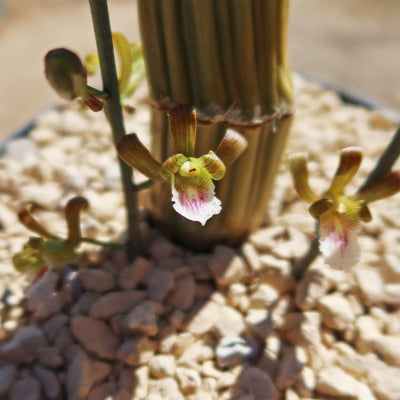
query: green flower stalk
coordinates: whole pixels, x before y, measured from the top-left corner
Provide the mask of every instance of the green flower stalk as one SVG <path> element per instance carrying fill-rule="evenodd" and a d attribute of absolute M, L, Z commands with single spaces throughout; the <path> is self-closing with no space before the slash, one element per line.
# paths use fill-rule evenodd
<path fill-rule="evenodd" d="M 162 164 L 158 162 L 144 146 L 135 134 L 125 136 L 118 144 L 117 148 L 122 159 L 133 168 L 135 168 L 152 180 L 169 182 L 171 186 L 173 207 L 177 213 L 192 221 L 197 221 L 204 225 L 212 216 L 221 213 L 221 202 L 215 195 L 215 187 L 213 181 L 221 180 L 225 174 L 226 166 L 230 165 L 240 156 L 247 146 L 246 140 L 239 134 L 231 130 L 225 135 L 215 153 L 211 151 L 200 157 L 194 157 L 196 137 L 196 114 L 194 109 L 187 105 L 178 105 L 169 112 L 169 125 L 177 153 L 171 156 Z"/>
<path fill-rule="evenodd" d="M 334 268 L 344 269 L 349 268 L 357 263 L 360 255 L 360 248 L 357 240 L 361 222 L 369 222 L 372 218 L 368 206 L 371 202 L 392 196 L 400 190 L 400 171 L 391 171 L 367 187 L 350 196 L 345 195 L 343 191 L 359 169 L 362 159 L 362 151 L 357 147 L 347 147 L 340 150 L 340 157 L 339 164 L 328 190 L 322 196 L 318 196 L 309 185 L 306 153 L 293 153 L 288 155 L 288 165 L 293 178 L 295 189 L 301 198 L 310 204 L 309 211 L 312 216 L 319 221 L 319 234 L 320 238 L 319 247 L 325 262 Z"/>

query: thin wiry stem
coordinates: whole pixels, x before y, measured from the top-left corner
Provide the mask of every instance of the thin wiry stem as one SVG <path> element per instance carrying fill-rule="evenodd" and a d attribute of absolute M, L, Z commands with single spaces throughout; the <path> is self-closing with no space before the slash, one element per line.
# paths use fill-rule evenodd
<path fill-rule="evenodd" d="M 311 243 L 309 248 L 307 252 L 293 268 L 292 274 L 296 281 L 300 281 L 302 279 L 310 265 L 319 254 L 319 238 L 320 237 L 316 236 Z"/>
<path fill-rule="evenodd" d="M 126 134 L 122 112 L 113 46 L 110 22 L 108 10 L 107 0 L 89 0 L 99 59 L 104 91 L 110 94 L 110 98 L 105 101 L 105 112 L 111 127 L 115 146 Z M 140 252 L 140 238 L 139 221 L 138 194 L 134 187 L 131 168 L 118 157 L 121 174 L 126 206 L 128 231 L 127 243 L 128 245 L 128 257 L 131 259 Z"/>
<path fill-rule="evenodd" d="M 399 126 L 392 139 L 378 161 L 375 167 L 369 175 L 365 181 L 357 191 L 360 192 L 370 186 L 389 173 L 400 154 L 400 126 Z"/>

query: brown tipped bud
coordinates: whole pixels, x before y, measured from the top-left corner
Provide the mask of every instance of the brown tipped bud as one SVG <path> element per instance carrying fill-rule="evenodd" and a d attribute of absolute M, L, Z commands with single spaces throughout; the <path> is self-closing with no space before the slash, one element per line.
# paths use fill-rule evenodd
<path fill-rule="evenodd" d="M 72 100 L 81 97 L 85 97 L 87 90 L 86 91 L 87 79 L 87 73 L 78 55 L 71 51 L 64 48 L 57 48 L 48 52 L 45 57 L 45 74 L 51 86 L 52 86 L 61 98 L 68 100 Z"/>

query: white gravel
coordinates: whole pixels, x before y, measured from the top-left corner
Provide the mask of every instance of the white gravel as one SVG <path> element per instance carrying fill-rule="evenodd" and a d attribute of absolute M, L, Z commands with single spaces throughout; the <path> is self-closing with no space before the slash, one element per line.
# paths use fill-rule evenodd
<path fill-rule="evenodd" d="M 39 217 L 54 233 L 64 235 L 66 229 L 62 211 L 67 200 L 76 194 L 89 198 L 92 207 L 83 215 L 83 230 L 87 236 L 116 241 L 124 232 L 125 214 L 111 136 L 103 115 L 79 110 L 76 105 L 68 105 L 42 114 L 29 137 L 11 142 L 0 159 L 0 323 L 0 395 L 2 399 L 135 400 L 174 400 L 275 399 L 296 400 L 325 399 L 400 400 L 400 235 L 400 195 L 370 206 L 374 220 L 361 228 L 362 259 L 351 271 L 332 271 L 318 256 L 299 284 L 291 276 L 292 268 L 308 248 L 313 234 L 314 222 L 294 192 L 286 166 L 282 163 L 273 198 L 268 208 L 269 225 L 254 233 L 239 250 L 220 245 L 210 254 L 195 254 L 172 243 L 154 228 L 147 225 L 145 211 L 141 216 L 148 256 L 129 264 L 121 251 L 96 252 L 94 246 L 86 246 L 91 263 L 75 263 L 49 275 L 26 301 L 24 291 L 29 282 L 14 271 L 11 264 L 12 254 L 19 250 L 29 234 L 16 220 L 15 214 L 24 201 L 35 201 L 46 207 Z M 381 113 L 341 103 L 336 94 L 295 78 L 297 109 L 288 150 L 309 152 L 312 184 L 323 193 L 336 168 L 338 147 L 357 144 L 364 150 L 365 160 L 349 189 L 355 191 L 365 178 L 395 131 L 396 125 Z M 126 118 L 128 131 L 139 133 L 144 142 L 149 143 L 146 87 L 136 97 L 138 112 Z"/>

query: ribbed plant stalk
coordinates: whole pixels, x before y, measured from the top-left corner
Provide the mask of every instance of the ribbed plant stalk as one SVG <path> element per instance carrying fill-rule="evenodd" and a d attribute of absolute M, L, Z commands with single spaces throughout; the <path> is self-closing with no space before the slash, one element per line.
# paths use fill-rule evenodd
<path fill-rule="evenodd" d="M 195 156 L 199 156 L 217 148 L 219 142 L 227 129 L 236 129 L 248 140 L 248 148 L 232 166 L 228 168 L 225 177 L 216 183 L 216 195 L 222 202 L 222 213 L 212 218 L 203 228 L 199 223 L 186 220 L 173 210 L 171 202 L 171 187 L 165 184 L 155 184 L 150 193 L 148 206 L 154 221 L 173 237 L 193 248 L 207 248 L 219 243 L 238 244 L 249 234 L 265 222 L 268 202 L 285 145 L 293 112 L 291 76 L 287 60 L 287 32 L 289 0 L 138 0 L 139 22 L 153 108 L 152 113 L 153 154 L 162 162 L 175 151 L 168 130 L 167 111 L 176 104 L 191 104 L 197 109 L 198 125 Z"/>

